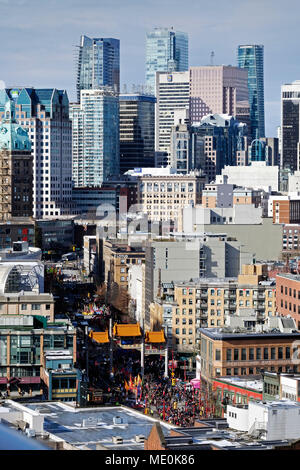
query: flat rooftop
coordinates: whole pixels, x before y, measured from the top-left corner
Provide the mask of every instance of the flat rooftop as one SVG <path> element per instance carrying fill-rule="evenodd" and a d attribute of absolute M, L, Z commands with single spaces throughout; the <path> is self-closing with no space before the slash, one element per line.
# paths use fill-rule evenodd
<path fill-rule="evenodd" d="M 255 390 L 257 392 L 262 392 L 263 390 L 263 380 L 258 378 L 253 378 L 255 377 L 249 378 L 234 377 L 228 376 L 230 377 L 224 376 L 226 377 L 218 377 L 214 380 L 220 380 L 220 381 L 228 383 L 235 386 L 247 389 Z"/>
<path fill-rule="evenodd" d="M 144 442 L 139 443 L 134 440 L 137 435 L 142 435 L 147 438 L 156 420 L 132 409 L 121 406 L 117 407 L 85 408 L 75 408 L 65 403 L 54 402 L 48 403 L 32 403 L 25 405 L 30 409 L 38 412 L 44 416 L 44 431 L 48 432 L 53 435 L 80 449 L 88 447 L 91 450 L 96 450 L 96 444 L 106 447 L 110 450 L 144 450 Z M 161 427 L 165 436 L 169 436 L 170 430 L 175 427 L 164 423 L 160 422 Z M 123 440 L 123 444 L 116 444 L 112 441 L 113 436 L 120 436 Z M 113 422 L 115 417 L 120 417 L 123 421 L 120 425 Z"/>

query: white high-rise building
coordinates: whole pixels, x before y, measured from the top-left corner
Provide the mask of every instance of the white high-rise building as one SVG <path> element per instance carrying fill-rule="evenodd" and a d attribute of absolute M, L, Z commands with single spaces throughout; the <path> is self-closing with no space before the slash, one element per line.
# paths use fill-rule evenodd
<path fill-rule="evenodd" d="M 183 112 L 189 108 L 189 96 L 190 92 L 189 75 L 189 71 L 185 72 L 161 73 L 157 71 L 156 78 L 156 96 L 157 100 L 155 118 L 155 147 L 156 151 L 165 152 L 170 156 L 171 131 L 173 126 L 179 123 L 174 121 L 179 118 L 178 110 L 182 110 L 183 114 L 184 115 L 188 116 L 188 112 Z"/>
<path fill-rule="evenodd" d="M 75 187 L 98 187 L 111 176 L 115 176 L 119 174 L 120 161 L 119 138 L 119 96 L 110 87 L 100 87 L 102 88 L 91 90 L 81 90 L 80 104 L 71 104 L 70 116 L 73 124 L 73 179 Z"/>

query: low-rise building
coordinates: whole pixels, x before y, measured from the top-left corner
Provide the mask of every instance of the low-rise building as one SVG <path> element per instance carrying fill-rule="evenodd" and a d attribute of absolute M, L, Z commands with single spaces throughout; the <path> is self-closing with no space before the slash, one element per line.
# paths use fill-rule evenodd
<path fill-rule="evenodd" d="M 269 329 L 261 327 L 255 329 L 229 328 L 200 328 L 201 340 L 201 376 L 205 381 L 210 382 L 216 377 L 260 374 L 262 370 L 274 372 L 289 372 L 292 370 L 295 374 L 299 369 L 299 365 L 294 363 L 292 356 L 294 353 L 294 349 L 298 350 L 298 343 L 300 339 L 300 333 L 296 329 L 295 322 L 291 319 L 287 319 L 283 317 L 276 317 L 278 321 L 276 326 L 273 321 L 269 323 Z"/>
<path fill-rule="evenodd" d="M 41 377 L 45 366 L 44 361 L 44 353 L 50 350 L 65 349 L 69 350 L 75 364 L 76 361 L 76 330 L 69 325 L 63 325 L 59 326 L 48 323 L 43 319 L 28 315 L 5 315 L 0 317 L 0 390 L 10 392 L 21 388 L 29 392 L 42 389 L 43 386 Z"/>
<path fill-rule="evenodd" d="M 280 315 L 288 316 L 292 317 L 295 321 L 298 329 L 300 328 L 300 322 L 299 318 L 300 310 L 300 276 L 298 275 L 287 273 L 278 273 L 276 276 L 276 296 L 277 310 Z"/>

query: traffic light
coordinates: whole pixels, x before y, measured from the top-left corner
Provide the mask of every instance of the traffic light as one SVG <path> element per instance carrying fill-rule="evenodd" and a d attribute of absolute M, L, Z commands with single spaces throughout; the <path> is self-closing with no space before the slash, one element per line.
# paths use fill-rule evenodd
<path fill-rule="evenodd" d="M 176 384 L 176 379 L 174 378 L 172 378 L 172 386 L 175 386 Z"/>
<path fill-rule="evenodd" d="M 174 402 L 173 407 L 174 410 L 177 410 L 177 402 Z"/>

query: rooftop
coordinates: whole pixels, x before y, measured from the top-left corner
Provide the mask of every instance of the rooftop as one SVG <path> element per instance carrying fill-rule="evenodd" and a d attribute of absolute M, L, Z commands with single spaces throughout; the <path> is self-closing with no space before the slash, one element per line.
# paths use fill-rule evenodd
<path fill-rule="evenodd" d="M 76 409 L 69 405 L 58 402 L 52 402 L 50 403 L 36 403 L 28 404 L 27 407 L 40 413 L 44 416 L 44 431 L 48 432 L 53 436 L 64 440 L 79 449 L 88 447 L 91 450 L 96 450 L 96 444 L 99 444 L 111 450 L 144 450 L 144 442 L 136 442 L 136 435 L 142 435 L 147 438 L 153 425 L 157 420 L 129 408 L 123 407 L 112 407 Z M 164 423 L 160 423 L 164 435 L 169 435 L 170 429 L 174 427 Z M 116 444 L 112 441 L 114 436 L 120 436 L 123 440 L 123 444 Z"/>

